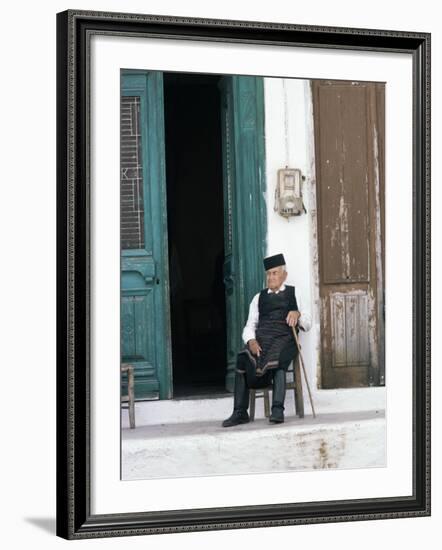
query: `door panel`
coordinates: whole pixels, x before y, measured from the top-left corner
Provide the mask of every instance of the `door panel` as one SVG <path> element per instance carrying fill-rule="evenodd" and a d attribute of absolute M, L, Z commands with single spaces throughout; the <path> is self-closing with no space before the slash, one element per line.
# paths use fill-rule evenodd
<path fill-rule="evenodd" d="M 383 266 L 384 260 L 382 208 L 383 182 L 383 153 L 380 149 L 383 143 L 377 137 L 382 129 L 379 119 L 383 102 L 383 86 L 371 83 L 312 81 L 314 112 L 318 226 L 319 270 L 321 313 L 321 360 L 322 386 L 326 388 L 378 385 L 383 383 Z"/>
<path fill-rule="evenodd" d="M 262 261 L 265 253 L 266 241 L 266 214 L 264 198 L 265 189 L 264 140 L 264 92 L 263 79 L 259 77 L 234 76 L 221 78 L 223 169 L 224 196 L 225 242 L 224 280 L 226 293 L 227 341 L 227 355 L 228 365 L 226 379 L 226 389 L 233 391 L 234 372 L 237 354 L 242 345 L 241 333 L 247 319 L 249 304 L 254 294 L 262 288 L 264 275 Z"/>
<path fill-rule="evenodd" d="M 135 394 L 138 399 L 156 397 L 162 399 L 171 397 L 171 369 L 170 324 L 168 290 L 167 223 L 166 217 L 164 127 L 162 74 L 158 72 L 132 71 L 123 71 L 121 82 L 121 279 L 121 361 L 135 365 Z"/>

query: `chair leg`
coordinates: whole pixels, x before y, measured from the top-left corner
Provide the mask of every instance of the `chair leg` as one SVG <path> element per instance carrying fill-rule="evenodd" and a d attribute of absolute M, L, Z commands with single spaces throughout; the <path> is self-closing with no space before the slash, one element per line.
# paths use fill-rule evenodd
<path fill-rule="evenodd" d="M 270 404 L 269 391 L 268 389 L 264 389 L 264 408 L 265 416 L 267 419 L 270 415 Z"/>
<path fill-rule="evenodd" d="M 297 357 L 294 366 L 293 364 L 294 372 L 294 376 L 295 386 L 294 390 L 295 394 L 295 406 L 297 415 L 301 418 L 305 417 L 304 416 L 304 405 L 303 398 L 302 383 L 300 367 L 299 357 Z"/>
<path fill-rule="evenodd" d="M 250 421 L 254 421 L 255 415 L 255 406 L 256 392 L 254 389 L 250 389 L 250 404 L 249 413 Z"/>
<path fill-rule="evenodd" d="M 129 414 L 130 428 L 133 429 L 135 428 L 135 417 L 134 404 L 133 401 L 130 405 L 129 410 Z"/>
<path fill-rule="evenodd" d="M 129 416 L 130 428 L 133 429 L 135 428 L 135 423 L 134 396 L 134 377 L 133 366 L 128 371 L 128 386 L 129 408 Z"/>

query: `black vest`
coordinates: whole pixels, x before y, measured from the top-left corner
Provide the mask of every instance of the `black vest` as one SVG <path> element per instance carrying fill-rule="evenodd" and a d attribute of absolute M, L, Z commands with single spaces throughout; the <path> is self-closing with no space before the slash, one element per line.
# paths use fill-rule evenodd
<path fill-rule="evenodd" d="M 298 307 L 295 294 L 295 287 L 288 285 L 286 285 L 284 290 L 277 293 L 277 294 L 273 292 L 269 293 L 267 288 L 262 290 L 260 293 L 258 304 L 259 316 L 259 322 L 266 321 L 285 321 L 289 311 L 298 310 Z"/>

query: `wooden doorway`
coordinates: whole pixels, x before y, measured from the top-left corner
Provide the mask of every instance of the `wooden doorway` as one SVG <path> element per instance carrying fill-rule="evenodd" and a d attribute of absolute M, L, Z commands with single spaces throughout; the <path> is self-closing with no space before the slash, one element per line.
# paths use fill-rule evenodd
<path fill-rule="evenodd" d="M 384 353 L 384 165 L 384 108 L 385 86 L 381 83 L 338 81 L 312 81 L 317 198 L 320 316 L 321 320 L 321 384 L 323 388 L 359 387 L 385 384 Z"/>
<path fill-rule="evenodd" d="M 121 83 L 121 361 L 135 366 L 135 390 L 137 399 L 165 399 L 218 394 L 233 390 L 235 359 L 241 344 L 241 332 L 247 318 L 248 306 L 253 295 L 262 288 L 262 260 L 265 250 L 264 90 L 262 77 L 176 73 L 163 73 L 159 71 L 122 70 Z"/>

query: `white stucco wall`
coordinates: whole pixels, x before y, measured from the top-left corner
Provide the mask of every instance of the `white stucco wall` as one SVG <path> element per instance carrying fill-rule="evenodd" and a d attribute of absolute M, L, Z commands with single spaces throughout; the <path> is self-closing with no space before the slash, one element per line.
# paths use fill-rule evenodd
<path fill-rule="evenodd" d="M 315 284 L 313 236 L 315 221 L 314 215 L 315 205 L 311 197 L 314 174 L 313 133 L 312 108 L 310 86 L 309 80 L 274 78 L 264 78 L 265 107 L 266 174 L 267 188 L 267 218 L 268 222 L 267 245 L 267 254 L 270 255 L 282 252 L 286 258 L 288 274 L 287 283 L 296 286 L 297 296 L 301 296 L 303 308 L 308 310 L 312 317 L 312 329 L 307 333 L 302 333 L 300 339 L 305 363 L 312 386 L 316 387 L 319 374 L 319 318 Z M 302 186 L 303 198 L 307 212 L 287 219 L 274 212 L 274 198 L 278 169 L 287 167 L 300 169 L 305 178 Z"/>

